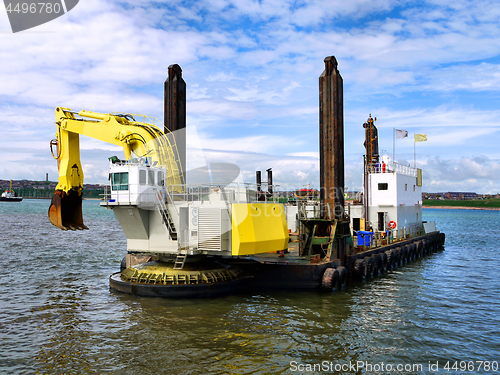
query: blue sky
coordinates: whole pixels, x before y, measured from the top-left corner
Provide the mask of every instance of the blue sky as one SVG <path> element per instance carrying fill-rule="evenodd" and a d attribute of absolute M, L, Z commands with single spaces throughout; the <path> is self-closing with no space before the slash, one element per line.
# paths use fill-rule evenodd
<path fill-rule="evenodd" d="M 49 23 L 12 35 L 5 10 L 0 10 L 0 130 L 0 179 L 44 179 L 47 172 L 51 180 L 57 180 L 57 164 L 50 154 L 49 142 L 55 135 L 54 108 L 58 106 L 102 112 L 127 112 L 148 114 L 163 120 L 163 83 L 167 77 L 167 66 L 176 63 L 181 66 L 187 86 L 187 122 L 191 133 L 197 133 L 197 142 L 208 162 L 231 162 L 240 166 L 244 181 L 254 182 L 255 170 L 273 169 L 275 182 L 285 189 L 299 188 L 307 184 L 319 188 L 318 143 L 318 79 L 324 68 L 323 58 L 332 55 L 336 57 L 344 80 L 345 170 L 348 189 L 360 189 L 362 181 L 363 123 L 370 113 L 377 118 L 381 149 L 392 157 L 393 127 L 427 135 L 428 141 L 417 143 L 417 163 L 424 171 L 424 191 L 475 191 L 481 193 L 500 193 L 500 107 L 500 4 L 495 1 L 409 1 L 383 0 L 267 1 L 233 0 L 169 1 L 163 2 L 82 0 L 71 12 Z M 122 152 L 112 146 L 82 136 L 81 147 L 86 183 L 105 183 L 107 179 L 107 157 Z M 413 165 L 414 142 L 409 138 L 396 141 L 396 161 Z"/>

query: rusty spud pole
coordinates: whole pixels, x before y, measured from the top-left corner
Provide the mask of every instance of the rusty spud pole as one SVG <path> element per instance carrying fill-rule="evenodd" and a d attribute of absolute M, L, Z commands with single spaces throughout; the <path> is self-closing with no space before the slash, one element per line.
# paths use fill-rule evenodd
<path fill-rule="evenodd" d="M 321 210 L 322 218 L 342 219 L 344 211 L 344 136 L 343 109 L 343 80 L 337 68 L 337 59 L 333 56 L 324 58 L 325 68 L 319 79 L 320 113 L 320 188 Z"/>
<path fill-rule="evenodd" d="M 164 120 L 165 132 L 167 135 L 169 131 L 174 133 L 176 143 L 179 155 L 179 166 L 185 177 L 186 165 L 186 84 L 182 77 L 182 70 L 180 66 L 176 64 L 168 66 L 168 77 L 164 85 Z"/>

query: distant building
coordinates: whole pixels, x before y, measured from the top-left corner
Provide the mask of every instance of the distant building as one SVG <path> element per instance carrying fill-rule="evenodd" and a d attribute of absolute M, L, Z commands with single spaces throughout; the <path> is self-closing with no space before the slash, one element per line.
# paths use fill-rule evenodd
<path fill-rule="evenodd" d="M 422 195 L 423 199 L 436 200 L 444 200 L 448 199 L 453 200 L 463 200 L 480 199 L 489 197 L 486 195 L 481 195 L 474 192 L 450 192 L 428 193 L 423 192 Z M 496 195 L 488 196 L 494 198 Z"/>
<path fill-rule="evenodd" d="M 444 193 L 427 193 L 425 191 L 422 195 L 423 199 L 437 200 L 438 199 L 444 199 L 442 195 Z"/>
<path fill-rule="evenodd" d="M 479 198 L 476 192 L 446 192 L 441 194 L 447 199 L 460 200 L 477 199 Z"/>
<path fill-rule="evenodd" d="M 44 190 L 48 189 L 51 190 L 55 190 L 58 182 L 43 181 L 19 180 L 12 180 L 12 186 L 14 190 L 23 189 Z M 84 190 L 103 190 L 106 185 L 100 184 L 84 184 Z M 0 179 L 0 190 L 7 190 L 10 186 L 11 180 Z"/>

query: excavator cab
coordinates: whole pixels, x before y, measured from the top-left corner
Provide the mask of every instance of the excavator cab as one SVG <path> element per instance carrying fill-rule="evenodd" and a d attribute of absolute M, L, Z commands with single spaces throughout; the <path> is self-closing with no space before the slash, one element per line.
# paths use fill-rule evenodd
<path fill-rule="evenodd" d="M 56 190 L 52 198 L 50 208 L 49 206 L 48 214 L 50 222 L 57 227 L 63 230 L 79 230 L 88 229 L 88 227 L 84 225 L 82 211 L 82 198 L 81 193 L 74 189 L 70 189 L 67 193 L 62 190 Z"/>

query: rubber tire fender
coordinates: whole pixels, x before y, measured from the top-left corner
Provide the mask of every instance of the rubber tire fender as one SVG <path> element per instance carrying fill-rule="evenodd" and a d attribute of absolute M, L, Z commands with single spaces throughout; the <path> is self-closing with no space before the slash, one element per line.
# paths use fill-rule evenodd
<path fill-rule="evenodd" d="M 359 258 L 355 260 L 354 265 L 354 271 L 358 278 L 362 280 L 365 280 L 367 277 L 365 263 L 366 263 L 364 259 Z"/>
<path fill-rule="evenodd" d="M 401 247 L 396 247 L 393 251 L 395 254 L 395 267 L 400 267 L 401 265 L 401 256 L 402 251 Z"/>
<path fill-rule="evenodd" d="M 347 286 L 348 276 L 348 272 L 346 268 L 342 266 L 338 266 L 337 269 L 339 276 L 339 290 L 343 289 Z"/>
<path fill-rule="evenodd" d="M 427 255 L 429 254 L 429 243 L 427 239 L 423 239 L 422 241 L 424 254 Z"/>
<path fill-rule="evenodd" d="M 370 256 L 367 256 L 363 259 L 365 260 L 365 264 L 367 279 L 371 279 L 375 277 L 378 273 L 377 264 L 376 264 L 374 259 Z"/>
<path fill-rule="evenodd" d="M 407 245 L 407 257 L 408 263 L 409 263 L 414 260 L 413 247 L 414 249 L 413 243 L 411 243 Z"/>
<path fill-rule="evenodd" d="M 445 242 L 445 237 L 446 237 L 445 233 L 441 233 L 439 234 L 440 242 L 440 247 L 443 248 L 444 248 Z"/>
<path fill-rule="evenodd" d="M 418 259 L 420 257 L 419 252 L 419 245 L 418 247 L 419 241 L 415 241 L 414 244 L 414 249 L 413 253 L 414 255 L 414 259 Z"/>
<path fill-rule="evenodd" d="M 405 246 L 406 250 L 406 263 L 410 263 L 412 259 L 411 246 L 411 244 L 408 244 Z"/>
<path fill-rule="evenodd" d="M 396 256 L 394 249 L 389 250 L 385 251 L 385 253 L 387 257 L 387 268 L 388 270 L 392 270 L 395 268 L 395 264 Z"/>
<path fill-rule="evenodd" d="M 376 276 L 380 275 L 383 271 L 382 270 L 382 260 L 380 255 L 378 254 L 372 254 L 371 257 L 374 261 L 377 270 L 375 276 Z"/>
<path fill-rule="evenodd" d="M 406 265 L 408 261 L 408 250 L 407 245 L 404 245 L 401 250 L 401 262 L 400 262 L 402 266 Z"/>
<path fill-rule="evenodd" d="M 380 256 L 382 261 L 382 267 L 381 272 L 384 273 L 388 270 L 388 257 L 386 253 L 384 252 L 379 253 Z"/>
<path fill-rule="evenodd" d="M 414 243 L 410 243 L 408 246 L 408 262 L 414 261 L 416 257 L 415 256 L 415 245 Z"/>
<path fill-rule="evenodd" d="M 336 268 L 328 268 L 324 271 L 322 279 L 322 285 L 321 283 L 322 288 L 326 290 L 330 290 L 334 291 L 339 289 L 339 274 Z"/>
<path fill-rule="evenodd" d="M 416 253 L 419 258 L 421 258 L 423 255 L 423 244 L 421 240 L 416 242 Z"/>
<path fill-rule="evenodd" d="M 411 244 L 407 244 L 406 247 L 406 259 L 407 263 L 409 263 L 413 260 L 412 251 L 412 246 Z"/>

